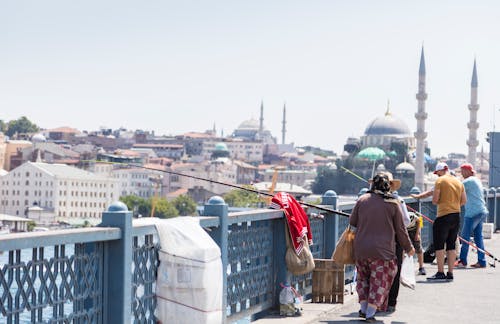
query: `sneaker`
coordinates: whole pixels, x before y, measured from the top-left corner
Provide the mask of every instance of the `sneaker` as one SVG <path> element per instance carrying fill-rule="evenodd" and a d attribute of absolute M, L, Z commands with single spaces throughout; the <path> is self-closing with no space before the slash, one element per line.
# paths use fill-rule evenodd
<path fill-rule="evenodd" d="M 365 322 L 371 323 L 374 323 L 378 321 L 376 319 L 373 315 L 372 317 L 367 318 L 366 317 Z"/>
<path fill-rule="evenodd" d="M 467 264 L 465 263 L 461 260 L 457 260 L 454 264 L 454 267 L 458 269 L 463 269 L 467 267 Z"/>
<path fill-rule="evenodd" d="M 453 273 L 447 272 L 446 279 L 448 281 L 453 281 L 454 279 Z"/>
<path fill-rule="evenodd" d="M 396 307 L 394 306 L 388 306 L 386 312 L 389 313 L 394 313 L 396 311 Z"/>
<path fill-rule="evenodd" d="M 418 270 L 418 275 L 426 275 L 426 271 L 424 267 L 420 267 Z"/>
<path fill-rule="evenodd" d="M 443 272 L 437 272 L 436 274 L 430 277 L 427 277 L 427 280 L 432 281 L 446 281 L 447 277 Z"/>
<path fill-rule="evenodd" d="M 486 268 L 486 265 L 483 265 L 479 263 L 476 263 L 470 266 L 473 268 Z"/>
<path fill-rule="evenodd" d="M 358 312 L 359 317 L 364 318 L 366 318 L 366 314 L 360 310 Z"/>

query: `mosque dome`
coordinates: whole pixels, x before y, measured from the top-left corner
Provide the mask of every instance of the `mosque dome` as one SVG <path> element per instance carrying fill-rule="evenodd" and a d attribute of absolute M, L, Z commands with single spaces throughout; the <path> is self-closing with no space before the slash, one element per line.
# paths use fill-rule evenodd
<path fill-rule="evenodd" d="M 407 162 L 403 162 L 399 164 L 398 164 L 395 169 L 396 169 L 396 172 L 401 173 L 414 173 L 415 171 L 415 167 L 411 164 Z"/>
<path fill-rule="evenodd" d="M 42 142 L 46 142 L 46 139 L 44 135 L 40 134 L 37 134 L 33 136 L 31 140 L 32 142 L 36 142 L 38 143 Z"/>
<path fill-rule="evenodd" d="M 214 150 L 211 155 L 211 159 L 214 160 L 221 158 L 228 158 L 230 155 L 229 149 L 225 143 L 220 142 L 216 144 Z"/>
<path fill-rule="evenodd" d="M 238 130 L 259 130 L 260 125 L 258 120 L 251 118 L 253 119 L 251 119 L 244 121 L 239 125 Z"/>
<path fill-rule="evenodd" d="M 392 114 L 388 109 L 384 116 L 378 117 L 368 124 L 365 130 L 365 135 L 403 135 L 407 136 L 411 135 L 410 130 L 406 123 Z"/>
<path fill-rule="evenodd" d="M 214 150 L 217 151 L 229 151 L 227 145 L 224 143 L 221 142 L 216 144 Z"/>

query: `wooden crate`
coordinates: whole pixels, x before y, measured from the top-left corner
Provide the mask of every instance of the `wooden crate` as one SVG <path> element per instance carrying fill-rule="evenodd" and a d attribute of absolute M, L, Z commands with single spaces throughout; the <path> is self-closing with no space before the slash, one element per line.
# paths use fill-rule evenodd
<path fill-rule="evenodd" d="M 315 263 L 315 269 L 313 270 L 312 283 L 312 303 L 343 303 L 344 299 L 344 288 L 345 284 L 344 279 L 344 264 L 336 264 L 332 259 L 314 259 Z"/>

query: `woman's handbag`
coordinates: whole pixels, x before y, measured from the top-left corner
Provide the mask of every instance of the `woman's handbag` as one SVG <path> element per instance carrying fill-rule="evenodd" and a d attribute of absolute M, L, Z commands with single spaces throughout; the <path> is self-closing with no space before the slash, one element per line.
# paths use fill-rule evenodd
<path fill-rule="evenodd" d="M 355 235 L 354 230 L 353 232 L 349 225 L 342 234 L 338 241 L 335 249 L 332 255 L 332 260 L 339 264 L 355 264 L 354 257 L 354 247 L 353 249 Z"/>
<path fill-rule="evenodd" d="M 309 246 L 307 237 L 302 237 L 303 243 L 303 248 L 299 256 L 295 251 L 293 245 L 291 241 L 287 223 L 285 221 L 286 250 L 285 260 L 287 267 L 288 271 L 294 275 L 300 275 L 308 273 L 314 270 L 315 266 L 314 260 L 311 252 Z"/>

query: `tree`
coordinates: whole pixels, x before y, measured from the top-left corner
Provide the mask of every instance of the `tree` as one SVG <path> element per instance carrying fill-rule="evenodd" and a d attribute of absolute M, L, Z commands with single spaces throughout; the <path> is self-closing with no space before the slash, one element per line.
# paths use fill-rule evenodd
<path fill-rule="evenodd" d="M 119 200 L 126 204 L 128 209 L 133 212 L 133 216 L 136 217 L 140 215 L 145 216 L 149 216 L 151 210 L 150 205 L 148 207 L 148 202 L 144 199 L 140 197 L 133 195 L 129 195 L 127 196 L 123 196 L 119 198 Z"/>
<path fill-rule="evenodd" d="M 318 167 L 318 168 L 316 177 L 312 185 L 312 189 L 313 193 L 318 194 L 322 194 L 329 190 L 333 189 L 337 172 L 336 170 L 323 166 Z"/>
<path fill-rule="evenodd" d="M 156 217 L 164 219 L 178 216 L 179 214 L 178 210 L 174 207 L 174 205 L 163 198 L 153 198 L 156 200 L 155 204 L 155 208 L 153 217 Z M 149 206 L 152 206 L 152 203 L 153 199 L 149 199 Z"/>
<path fill-rule="evenodd" d="M 6 135 L 10 137 L 12 137 L 14 134 L 31 133 L 37 132 L 40 128 L 29 120 L 24 116 L 16 120 L 9 121 L 7 127 Z"/>
<path fill-rule="evenodd" d="M 29 232 L 33 231 L 33 230 L 36 226 L 36 222 L 34 221 L 29 221 L 27 224 L 27 229 Z"/>
<path fill-rule="evenodd" d="M 241 189 L 236 189 L 228 192 L 223 197 L 225 201 L 229 206 L 236 207 L 246 207 L 255 206 L 263 200 L 255 193 Z M 250 186 L 244 186 L 252 189 L 254 189 Z"/>
<path fill-rule="evenodd" d="M 186 195 L 182 195 L 175 198 L 172 202 L 172 203 L 177 210 L 180 216 L 195 215 L 196 213 L 196 209 L 197 205 L 195 201 L 188 196 Z"/>
<path fill-rule="evenodd" d="M 7 124 L 2 120 L 0 120 L 0 132 L 5 133 L 7 129 Z"/>

